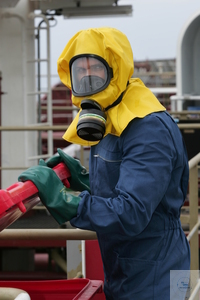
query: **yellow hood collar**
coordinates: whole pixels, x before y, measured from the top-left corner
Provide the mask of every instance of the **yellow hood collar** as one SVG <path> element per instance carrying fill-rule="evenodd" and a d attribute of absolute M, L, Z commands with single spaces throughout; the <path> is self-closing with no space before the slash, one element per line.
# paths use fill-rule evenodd
<path fill-rule="evenodd" d="M 126 36 L 118 30 L 113 28 L 103 27 L 105 28 L 93 28 L 86 30 L 79 31 L 76 35 L 72 37 L 61 54 L 58 60 L 58 73 L 62 82 L 69 88 L 71 89 L 69 62 L 74 56 L 82 54 L 92 54 L 100 56 L 104 59 L 113 70 L 113 77 L 110 83 L 106 89 L 94 95 L 87 97 L 87 99 L 92 99 L 99 103 L 103 109 L 111 105 L 116 101 L 123 91 L 125 91 L 122 101 L 116 106 L 110 109 L 106 112 L 107 118 L 105 136 L 110 133 L 119 137 L 131 120 L 137 117 L 142 118 L 148 114 L 157 111 L 164 111 L 165 109 L 147 87 L 146 88 L 140 79 L 131 79 L 134 70 L 132 49 Z M 79 112 L 67 130 L 63 137 L 63 138 L 69 142 L 87 146 L 96 144 L 99 142 L 88 142 L 78 137 L 76 130 L 79 117 Z M 81 101 L 86 97 L 76 97 L 72 94 L 72 103 L 80 109 Z M 128 81 L 129 83 L 128 88 L 126 88 Z"/>

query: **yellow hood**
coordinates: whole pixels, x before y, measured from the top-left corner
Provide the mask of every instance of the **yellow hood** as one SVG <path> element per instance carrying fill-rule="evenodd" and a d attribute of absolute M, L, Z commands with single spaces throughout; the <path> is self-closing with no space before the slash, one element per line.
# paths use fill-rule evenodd
<path fill-rule="evenodd" d="M 114 103 L 124 90 L 125 92 L 122 101 L 116 106 L 110 109 L 106 112 L 107 118 L 105 136 L 110 133 L 119 137 L 131 120 L 137 117 L 141 118 L 155 111 L 163 111 L 165 109 L 151 92 L 142 82 L 140 79 L 131 79 L 134 70 L 132 49 L 126 36 L 118 30 L 113 28 L 103 27 L 105 28 L 93 28 L 80 31 L 74 36 L 70 40 L 63 51 L 58 60 L 58 73 L 62 82 L 69 88 L 71 89 L 71 85 L 69 63 L 72 57 L 81 54 L 92 54 L 100 56 L 104 59 L 113 70 L 113 77 L 106 89 L 94 95 L 87 97 L 87 99 L 92 99 L 99 103 L 103 109 Z M 79 117 L 80 111 L 79 112 L 67 130 L 63 137 L 66 140 L 72 143 L 83 145 L 93 145 L 99 143 L 86 141 L 78 137 L 76 129 Z M 72 103 L 80 109 L 81 101 L 86 97 L 77 97 L 72 94 Z M 129 83 L 128 87 L 126 88 L 128 81 Z"/>

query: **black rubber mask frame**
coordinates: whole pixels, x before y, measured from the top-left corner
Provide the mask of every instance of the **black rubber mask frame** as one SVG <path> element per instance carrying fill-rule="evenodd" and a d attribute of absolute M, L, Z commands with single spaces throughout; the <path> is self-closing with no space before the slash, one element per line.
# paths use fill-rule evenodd
<path fill-rule="evenodd" d="M 113 71 L 105 60 L 101 57 L 97 55 L 89 54 L 83 54 L 75 56 L 70 60 L 69 66 L 70 68 L 70 75 L 71 81 L 72 93 L 74 96 L 81 97 L 93 95 L 100 92 L 105 89 L 109 84 L 113 75 Z M 84 88 L 80 89 L 77 93 L 77 89 L 74 88 L 73 78 L 76 76 L 73 74 L 72 73 L 72 68 L 74 61 L 80 58 L 85 58 L 93 58 L 99 61 L 104 67 L 107 73 L 107 76 L 104 83 L 103 81 L 99 88 L 96 86 L 95 90 L 85 91 Z M 94 77 L 95 82 L 96 80 L 96 76 L 92 75 L 93 76 L 89 75 L 90 76 L 84 76 L 89 78 L 84 80 L 89 83 L 89 79 L 94 79 L 91 77 Z"/>

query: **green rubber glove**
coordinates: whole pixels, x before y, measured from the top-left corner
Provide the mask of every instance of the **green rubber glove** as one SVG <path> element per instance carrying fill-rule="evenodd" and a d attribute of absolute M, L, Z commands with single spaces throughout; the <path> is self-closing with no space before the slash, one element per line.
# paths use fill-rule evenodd
<path fill-rule="evenodd" d="M 81 198 L 70 194 L 68 189 L 64 186 L 62 182 L 51 168 L 44 166 L 39 165 L 30 168 L 23 172 L 18 178 L 18 180 L 23 182 L 29 180 L 31 180 L 36 186 L 38 190 L 39 196 L 41 201 L 58 223 L 61 224 L 70 220 L 77 215 L 77 209 Z"/>
<path fill-rule="evenodd" d="M 89 174 L 86 169 L 86 168 L 82 166 L 79 160 L 73 158 L 65 153 L 60 149 L 57 149 L 59 155 L 58 156 L 54 156 L 46 161 L 45 163 L 48 167 L 52 168 L 54 167 L 61 162 L 65 163 L 65 164 L 68 168 L 71 174 L 71 178 L 69 178 L 70 188 L 75 191 L 82 191 L 86 190 L 90 193 L 89 178 Z M 44 165 L 44 161 L 40 159 L 40 165 Z"/>

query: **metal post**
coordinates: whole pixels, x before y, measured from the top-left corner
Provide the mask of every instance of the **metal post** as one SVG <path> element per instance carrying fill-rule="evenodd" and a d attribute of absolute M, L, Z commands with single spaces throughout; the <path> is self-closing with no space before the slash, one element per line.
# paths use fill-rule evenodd
<path fill-rule="evenodd" d="M 2 122 L 2 121 L 1 117 L 2 119 L 2 108 L 1 99 L 1 95 L 5 93 L 3 92 L 2 91 L 1 83 L 2 79 L 2 73 L 0 70 L 0 127 Z M 0 130 L 0 168 L 2 165 L 2 145 L 1 147 L 2 143 L 2 134 Z M 0 190 L 2 186 L 2 170 L 0 170 Z"/>
<path fill-rule="evenodd" d="M 197 165 L 190 169 L 189 181 L 190 209 L 190 231 L 194 227 L 197 222 L 198 224 L 198 170 Z M 190 242 L 191 254 L 191 270 L 198 270 L 199 268 L 199 255 L 198 230 L 196 230 L 196 231 L 191 238 Z"/>
<path fill-rule="evenodd" d="M 0 72 L 0 127 L 1 125 L 1 115 L 2 111 L 1 102 L 1 93 L 2 95 L 1 86 L 1 79 L 2 81 L 1 70 Z M 1 158 L 2 154 L 1 151 L 2 153 L 1 148 L 1 130 L 0 132 L 0 166 L 2 165 L 2 161 Z M 0 190 L 1 188 L 1 178 L 2 172 L 0 169 Z"/>

